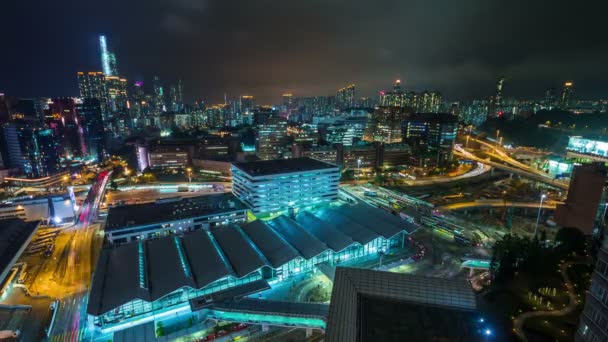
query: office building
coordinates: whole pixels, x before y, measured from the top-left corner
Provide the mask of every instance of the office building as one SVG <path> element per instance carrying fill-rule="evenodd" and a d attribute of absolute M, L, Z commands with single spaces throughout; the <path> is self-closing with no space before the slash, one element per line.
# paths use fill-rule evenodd
<path fill-rule="evenodd" d="M 102 115 L 102 108 L 100 100 L 96 98 L 84 98 L 76 102 L 76 109 L 80 117 L 83 121 L 81 125 L 83 129 L 83 133 L 88 151 L 88 156 L 98 162 L 104 161 L 105 149 L 105 133 Z"/>
<path fill-rule="evenodd" d="M 87 149 L 80 118 L 76 110 L 76 104 L 74 98 L 55 98 L 50 101 L 49 106 L 46 124 L 53 130 L 53 135 L 61 144 L 61 157 L 67 159 L 80 159 L 87 156 Z"/>
<path fill-rule="evenodd" d="M 503 104 L 503 90 L 505 78 L 501 77 L 497 82 L 496 87 L 496 94 L 494 98 L 494 105 L 498 108 L 502 106 Z"/>
<path fill-rule="evenodd" d="M 21 174 L 31 178 L 35 178 L 47 176 L 58 171 L 60 167 L 59 157 L 60 151 L 60 145 L 53 135 L 52 130 L 36 128 L 26 124 L 20 123 L 12 123 L 4 126 L 2 130 L 3 144 L 2 151 L 4 164 L 9 168 L 16 170 Z"/>
<path fill-rule="evenodd" d="M 119 111 L 123 112 L 126 111 L 127 107 L 128 96 L 127 91 L 127 79 L 116 76 L 106 76 L 105 81 L 106 85 L 108 105 L 110 110 L 115 111 Z"/>
<path fill-rule="evenodd" d="M 160 237 L 175 234 L 180 234 L 199 229 L 209 230 L 214 227 L 247 222 L 248 207 L 232 194 L 226 193 L 193 197 L 167 199 L 149 203 L 113 207 L 109 209 L 107 222 L 105 228 L 105 237 L 110 244 L 119 244 L 137 240 Z"/>
<path fill-rule="evenodd" d="M 159 140 L 151 143 L 148 149 L 148 159 L 149 167 L 157 169 L 179 169 L 184 168 L 191 164 L 192 157 L 194 152 L 194 145 L 192 141 L 170 140 Z"/>
<path fill-rule="evenodd" d="M 184 107 L 183 96 L 183 87 L 182 80 L 179 78 L 178 82 L 170 87 L 169 97 L 170 99 L 170 110 L 174 112 L 179 112 L 183 111 Z"/>
<path fill-rule="evenodd" d="M 356 89 L 355 84 L 350 84 L 345 87 L 338 90 L 336 98 L 337 102 L 338 108 L 343 109 L 352 108 L 356 106 L 355 101 L 356 95 L 355 93 Z"/>
<path fill-rule="evenodd" d="M 241 109 L 242 113 L 247 112 L 251 112 L 253 109 L 255 105 L 254 100 L 254 96 L 250 95 L 243 95 L 240 97 Z"/>
<path fill-rule="evenodd" d="M 390 144 L 393 143 L 402 143 L 402 122 L 407 119 L 410 113 L 405 107 L 377 107 L 372 115 L 369 125 L 367 127 L 363 137 L 364 141 L 372 142 L 376 141 Z"/>
<path fill-rule="evenodd" d="M 608 340 L 608 332 L 607 328 L 608 322 L 608 239 L 604 237 L 602 244 L 597 254 L 597 259 L 591 280 L 591 285 L 585 300 L 585 306 L 581 315 L 578 328 L 575 337 L 575 342 L 599 342 Z"/>
<path fill-rule="evenodd" d="M 406 101 L 405 105 L 414 108 L 415 108 L 416 112 L 434 113 L 440 112 L 442 103 L 442 98 L 440 93 L 436 91 L 423 91 L 419 96 L 420 103 L 414 103 L 408 104 Z"/>
<path fill-rule="evenodd" d="M 164 89 L 158 76 L 153 76 L 153 96 L 152 100 L 154 112 L 155 115 L 160 115 L 161 113 L 166 111 L 165 96 Z"/>
<path fill-rule="evenodd" d="M 117 61 L 115 53 L 110 50 L 108 42 L 105 35 L 101 35 L 99 38 L 100 49 L 101 65 L 103 70 L 103 74 L 107 76 L 114 76 L 118 75 L 117 66 Z"/>
<path fill-rule="evenodd" d="M 423 162 L 423 164 L 439 165 L 452 161 L 452 152 L 457 135 L 458 125 L 458 117 L 450 114 L 420 113 L 409 116 L 403 123 L 403 135 L 404 139 L 412 148 L 413 154 Z"/>
<path fill-rule="evenodd" d="M 188 233 L 137 241 L 102 250 L 100 255 L 92 282 L 87 309 L 92 327 L 102 333 L 109 333 L 172 315 L 189 314 L 194 308 L 190 305 L 206 298 L 224 297 L 231 293 L 229 299 L 245 290 L 251 294 L 290 280 L 299 275 L 316 272 L 319 264 L 332 265 L 377 257 L 379 253 L 386 253 L 392 248 L 400 248 L 406 234 L 417 228 L 389 212 L 361 203 L 353 205 L 337 203 L 314 211 L 304 210 L 293 216 L 281 215 L 269 220 L 256 220 L 251 222 L 196 230 Z"/>
<path fill-rule="evenodd" d="M 585 138 L 578 136 L 570 136 L 567 147 L 566 146 L 567 157 L 583 160 L 595 161 L 608 162 L 608 141 L 605 139 L 597 139 Z"/>
<path fill-rule="evenodd" d="M 604 163 L 600 162 L 595 162 L 575 166 L 571 178 L 567 197 L 565 203 L 557 205 L 554 217 L 556 223 L 562 227 L 572 227 L 577 228 L 587 235 L 594 234 L 599 217 L 603 218 L 606 200 L 605 196 L 607 176 L 608 171 Z"/>
<path fill-rule="evenodd" d="M 282 96 L 282 102 L 283 110 L 287 111 L 288 110 L 292 108 L 293 102 L 293 95 L 290 93 L 284 93 Z"/>
<path fill-rule="evenodd" d="M 380 100 L 378 105 L 385 107 L 403 107 L 405 104 L 405 95 L 401 87 L 401 80 L 398 79 L 394 82 L 392 91 L 380 91 L 379 96 Z"/>
<path fill-rule="evenodd" d="M 11 114 L 11 110 L 12 104 L 14 100 L 13 98 L 8 96 L 1 92 L 0 93 L 0 125 L 9 122 Z"/>
<path fill-rule="evenodd" d="M 290 152 L 290 141 L 287 129 L 287 123 L 285 119 L 279 115 L 278 111 L 270 108 L 261 107 L 253 111 L 253 119 L 255 127 L 255 135 L 256 155 L 262 160 L 271 160 L 284 158 L 289 156 Z"/>
<path fill-rule="evenodd" d="M 105 75 L 101 72 L 78 72 L 77 75 L 78 80 L 79 92 L 81 98 L 95 98 L 100 100 L 100 102 L 107 101 L 107 92 L 105 84 Z"/>
<path fill-rule="evenodd" d="M 240 163 L 234 163 L 232 168 L 233 180 L 233 193 L 240 199 L 249 206 L 254 214 L 263 214 L 298 209 L 330 203 L 337 199 L 338 184 L 340 175 L 339 168 L 335 165 L 309 158 L 295 158 L 293 159 L 271 160 Z"/>
<path fill-rule="evenodd" d="M 563 109 L 567 109 L 570 107 L 572 98 L 572 94 L 574 85 L 574 83 L 569 81 L 570 82 L 565 82 L 563 87 L 562 92 L 560 99 L 560 108 Z"/>
<path fill-rule="evenodd" d="M 335 274 L 326 330 L 325 340 L 330 342 L 355 341 L 359 342 L 386 341 L 484 341 L 492 334 L 492 328 L 483 320 L 479 320 L 475 295 L 467 281 L 461 280 L 434 278 L 363 269 L 337 267 Z"/>

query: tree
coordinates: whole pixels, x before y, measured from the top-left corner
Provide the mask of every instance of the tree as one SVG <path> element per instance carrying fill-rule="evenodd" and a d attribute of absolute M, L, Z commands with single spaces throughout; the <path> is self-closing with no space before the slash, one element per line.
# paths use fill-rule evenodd
<path fill-rule="evenodd" d="M 385 175 L 379 174 L 377 174 L 374 179 L 374 183 L 375 181 L 376 185 L 380 185 L 382 186 L 386 184 L 388 179 Z"/>
<path fill-rule="evenodd" d="M 354 170 L 348 169 L 344 171 L 343 171 L 341 175 L 341 181 L 350 181 L 354 180 Z"/>
<path fill-rule="evenodd" d="M 534 244 L 529 238 L 514 236 L 507 234 L 501 239 L 497 241 L 493 247 L 493 253 L 491 265 L 490 267 L 496 278 L 499 278 L 504 280 L 511 279 L 519 268 L 527 262 L 531 255 L 537 254 L 538 244 Z"/>
<path fill-rule="evenodd" d="M 164 335 L 164 328 L 162 322 L 158 322 L 156 325 L 156 336 L 160 337 Z"/>
<path fill-rule="evenodd" d="M 586 240 L 584 235 L 579 229 L 572 227 L 564 227 L 557 232 L 555 239 L 558 251 L 566 254 L 575 253 L 580 254 L 584 254 L 586 247 Z"/>
<path fill-rule="evenodd" d="M 118 189 L 118 185 L 115 180 L 112 180 L 110 184 L 110 187 L 114 190 L 116 191 Z"/>

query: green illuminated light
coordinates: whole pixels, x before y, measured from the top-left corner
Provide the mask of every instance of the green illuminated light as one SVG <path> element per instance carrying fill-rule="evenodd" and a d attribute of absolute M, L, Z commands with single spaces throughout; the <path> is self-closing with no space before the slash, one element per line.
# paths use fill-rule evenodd
<path fill-rule="evenodd" d="M 322 329 L 326 329 L 326 323 L 323 319 L 300 317 L 293 317 L 264 314 L 258 314 L 234 312 L 229 312 L 210 310 L 210 315 L 219 320 L 238 322 L 265 323 L 279 325 L 293 326 L 317 328 Z"/>

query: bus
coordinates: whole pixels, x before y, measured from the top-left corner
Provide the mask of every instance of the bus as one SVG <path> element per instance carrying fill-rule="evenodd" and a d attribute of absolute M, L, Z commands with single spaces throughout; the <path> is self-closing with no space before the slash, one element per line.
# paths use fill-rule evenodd
<path fill-rule="evenodd" d="M 364 196 L 373 197 L 377 197 L 377 193 L 376 191 L 366 190 L 364 192 Z"/>
<path fill-rule="evenodd" d="M 458 234 L 454 234 L 454 241 L 459 244 L 465 246 L 471 246 L 472 244 L 471 240 L 462 235 Z"/>

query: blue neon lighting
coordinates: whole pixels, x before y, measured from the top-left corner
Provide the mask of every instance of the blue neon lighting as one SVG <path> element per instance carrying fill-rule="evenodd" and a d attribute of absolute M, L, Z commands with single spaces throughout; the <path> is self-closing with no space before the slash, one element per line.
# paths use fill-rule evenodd
<path fill-rule="evenodd" d="M 173 236 L 174 240 L 178 253 L 180 260 L 181 265 L 185 275 L 188 277 L 192 277 L 191 271 L 184 252 L 179 238 L 177 236 Z"/>
<path fill-rule="evenodd" d="M 146 260 L 143 241 L 139 241 L 138 248 L 138 255 L 139 277 L 139 284 L 140 288 L 146 289 L 147 287 L 146 270 Z"/>

